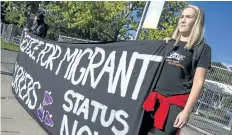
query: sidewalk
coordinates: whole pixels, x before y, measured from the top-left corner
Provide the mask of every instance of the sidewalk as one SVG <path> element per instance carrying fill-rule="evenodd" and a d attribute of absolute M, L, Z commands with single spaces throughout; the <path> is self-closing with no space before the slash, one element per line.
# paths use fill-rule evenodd
<path fill-rule="evenodd" d="M 43 129 L 37 124 L 33 118 L 29 116 L 29 115 L 18 102 L 15 98 L 12 92 L 11 86 L 12 78 L 12 72 L 15 60 L 16 60 L 17 52 L 13 52 L 4 50 L 1 50 L 1 135 L 47 135 Z"/>
<path fill-rule="evenodd" d="M 17 101 L 12 93 L 11 87 L 12 77 L 10 72 L 11 72 L 13 68 L 13 64 L 9 64 L 14 62 L 16 58 L 17 53 L 10 52 L 3 50 L 1 50 L 2 54 L 2 57 L 1 62 L 4 62 L 9 63 L 7 64 L 3 64 L 1 63 L 1 111 L 1 134 L 4 135 L 47 135 L 47 134 L 36 122 L 23 108 Z M 203 135 L 195 130 L 187 127 L 183 128 L 180 135 Z M 10 57 L 6 56 L 9 55 Z"/>

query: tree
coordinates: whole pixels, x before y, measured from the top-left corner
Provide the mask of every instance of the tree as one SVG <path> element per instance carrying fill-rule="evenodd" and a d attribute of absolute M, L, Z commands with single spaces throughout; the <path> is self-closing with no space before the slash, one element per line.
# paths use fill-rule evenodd
<path fill-rule="evenodd" d="M 61 2 L 42 2 L 41 6 L 45 13 L 45 21 L 49 26 L 48 37 L 53 40 L 57 39 L 59 34 L 74 37 L 88 39 L 92 40 L 109 41 L 114 41 L 120 39 L 129 39 L 132 34 L 130 31 L 136 31 L 139 23 L 135 18 L 141 17 L 145 3 L 146 2 L 140 1 L 116 1 L 118 2 L 110 1 L 106 1 L 102 2 L 96 1 L 74 1 L 63 1 Z M 146 30 L 146 29 L 142 31 L 140 39 L 147 39 L 151 40 L 158 39 L 162 39 L 170 36 L 176 26 L 177 19 L 178 14 L 183 8 L 187 3 L 185 2 L 166 2 L 163 11 L 158 28 L 158 30 Z M 29 7 L 31 4 L 31 2 L 5 2 L 8 4 L 6 13 L 7 19 L 10 23 L 13 23 L 19 26 L 25 26 L 26 21 L 26 17 L 24 15 L 25 12 L 29 12 Z"/>
<path fill-rule="evenodd" d="M 26 22 L 26 17 L 24 13 L 29 11 L 30 2 L 25 1 L 24 3 L 23 1 L 17 2 L 9 1 L 5 1 L 2 6 L 4 13 L 5 20 L 3 21 L 17 25 L 20 27 L 25 26 Z"/>
<path fill-rule="evenodd" d="M 5 1 L 1 1 L 1 22 L 6 22 L 5 19 L 5 15 L 7 4 L 6 6 Z"/>
<path fill-rule="evenodd" d="M 96 1 L 83 2 L 79 1 L 73 2 L 69 1 L 67 2 L 52 2 L 46 5 L 41 6 L 46 10 L 46 20 L 50 27 L 48 34 L 54 39 L 58 37 L 58 34 L 62 34 L 68 36 L 93 40 L 109 41 L 109 40 L 113 41 L 117 40 L 119 36 L 124 39 L 128 39 L 133 34 L 129 31 L 136 31 L 139 23 L 134 17 L 141 17 L 145 3 L 146 2 L 135 2 L 119 1 L 115 2 L 111 1 L 100 2 Z M 151 40 L 158 39 L 162 39 L 165 37 L 169 37 L 173 32 L 177 22 L 178 14 L 187 4 L 186 2 L 166 2 L 161 19 L 158 30 L 143 30 L 140 39 L 147 39 Z M 146 32 L 149 38 L 147 38 L 145 32 Z"/>
<path fill-rule="evenodd" d="M 33 21 L 32 20 L 29 20 L 29 13 L 31 13 L 35 14 L 37 12 L 39 5 L 40 2 L 38 1 L 19 1 L 21 2 L 13 1 L 4 1 L 6 2 L 1 2 L 1 11 L 3 11 L 3 14 L 1 14 L 1 18 L 3 18 L 5 22 L 9 23 L 14 24 L 20 27 L 24 27 L 26 24 L 30 24 L 27 26 L 31 27 Z"/>
<path fill-rule="evenodd" d="M 134 16 L 132 12 L 136 10 L 141 11 L 145 3 L 146 2 L 115 2 L 111 1 L 99 2 L 100 1 L 83 2 L 75 1 L 77 2 L 72 2 L 54 2 L 47 5 L 43 5 L 43 7 L 48 14 L 49 17 L 48 24 L 52 26 L 55 26 L 58 32 L 52 32 L 55 33 L 64 33 L 76 37 L 94 40 L 103 40 L 101 41 L 117 40 L 119 35 L 123 37 L 124 39 L 128 39 L 129 37 L 128 31 L 135 29 L 132 24 L 135 24 Z"/>
<path fill-rule="evenodd" d="M 168 1 L 166 2 L 165 2 L 164 6 L 157 29 L 144 29 L 141 31 L 140 38 L 138 39 L 145 40 L 160 40 L 166 38 L 170 38 L 175 29 L 177 25 L 178 18 L 181 11 L 187 6 L 187 2 L 181 1 Z"/>

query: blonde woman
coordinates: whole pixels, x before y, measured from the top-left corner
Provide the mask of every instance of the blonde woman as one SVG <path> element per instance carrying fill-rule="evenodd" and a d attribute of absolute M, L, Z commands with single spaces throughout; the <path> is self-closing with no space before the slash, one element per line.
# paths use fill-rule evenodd
<path fill-rule="evenodd" d="M 173 49 L 166 55 L 162 66 L 162 70 L 159 76 L 157 83 L 153 92 L 149 94 L 143 105 L 145 111 L 142 124 L 140 130 L 139 135 L 146 135 L 150 134 L 159 135 L 174 135 L 179 134 L 180 129 L 185 126 L 188 121 L 191 112 L 201 92 L 202 87 L 204 83 L 205 78 L 207 71 L 211 64 L 211 48 L 204 43 L 204 19 L 205 19 L 203 11 L 198 6 L 188 5 L 182 12 L 179 19 L 177 27 L 172 37 L 173 42 L 169 42 L 166 46 L 167 48 L 173 47 Z M 199 55 L 199 59 L 194 58 L 193 56 L 195 52 L 201 45 L 201 49 L 202 48 Z"/>

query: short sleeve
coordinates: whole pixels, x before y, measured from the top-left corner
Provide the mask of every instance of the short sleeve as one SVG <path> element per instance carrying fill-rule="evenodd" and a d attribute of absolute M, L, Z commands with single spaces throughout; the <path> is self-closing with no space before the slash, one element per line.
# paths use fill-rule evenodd
<path fill-rule="evenodd" d="M 211 67 L 211 48 L 207 45 L 205 44 L 204 46 L 198 62 L 197 63 L 197 67 L 202 67 L 206 69 L 210 69 Z"/>

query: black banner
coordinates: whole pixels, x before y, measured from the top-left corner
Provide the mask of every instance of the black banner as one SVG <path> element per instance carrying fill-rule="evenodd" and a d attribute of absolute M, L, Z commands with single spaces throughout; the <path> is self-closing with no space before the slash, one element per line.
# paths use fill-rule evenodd
<path fill-rule="evenodd" d="M 143 113 L 142 104 L 145 98 L 154 86 L 154 79 L 161 61 L 163 59 L 162 55 L 164 51 L 163 41 L 125 41 L 115 42 L 93 43 L 69 44 L 56 42 L 48 40 L 42 39 L 30 33 L 25 33 L 25 36 L 20 46 L 20 51 L 15 64 L 14 75 L 12 86 L 14 95 L 21 104 L 26 110 L 43 128 L 48 133 L 54 135 L 134 135 L 138 134 L 141 123 Z"/>

